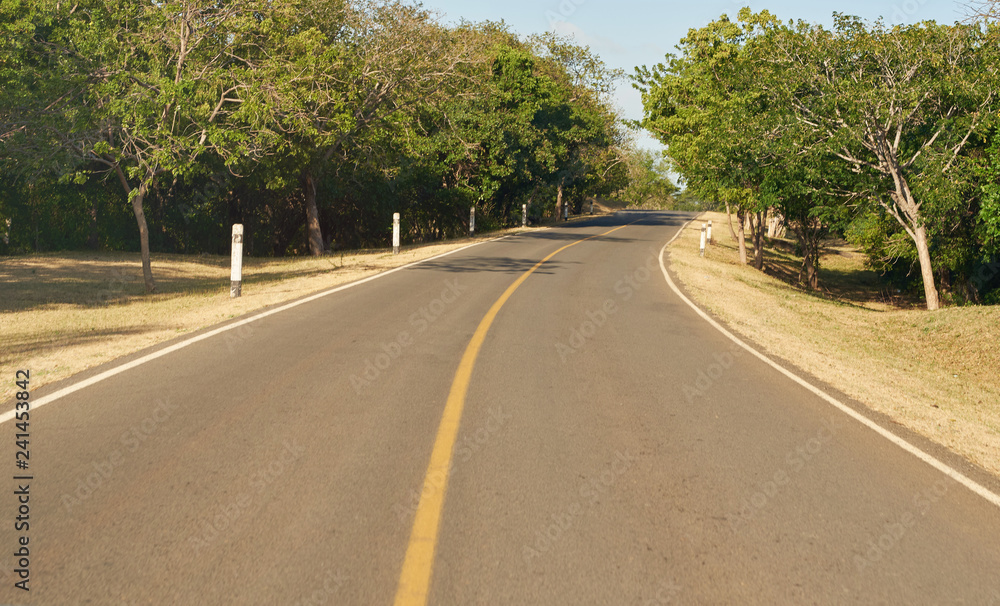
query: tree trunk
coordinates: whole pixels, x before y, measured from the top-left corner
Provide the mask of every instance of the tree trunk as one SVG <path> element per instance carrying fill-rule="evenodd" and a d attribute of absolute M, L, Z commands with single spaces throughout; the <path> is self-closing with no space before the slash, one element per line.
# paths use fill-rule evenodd
<path fill-rule="evenodd" d="M 812 254 L 806 254 L 803 260 L 803 274 L 804 281 L 810 290 L 818 290 L 818 269 L 815 264 Z"/>
<path fill-rule="evenodd" d="M 920 210 L 897 158 L 880 154 L 879 160 L 889 168 L 882 171 L 894 179 L 894 190 L 890 192 L 892 204 L 883 202 L 883 205 L 906 230 L 914 242 L 918 255 L 925 294 L 927 311 L 934 311 L 940 308 L 938 292 L 935 286 L 933 269 L 926 232 Z"/>
<path fill-rule="evenodd" d="M 759 212 L 755 214 L 751 214 L 751 226 L 754 245 L 754 267 L 759 270 L 763 270 L 764 264 L 763 238 L 764 232 L 764 213 Z"/>
<path fill-rule="evenodd" d="M 527 207 L 526 209 L 528 217 L 532 216 L 531 215 L 533 202 L 539 188 L 539 185 L 536 184 L 533 188 L 531 193 L 526 203 Z M 527 219 L 522 219 L 526 225 L 530 223 Z"/>
<path fill-rule="evenodd" d="M 747 255 L 745 231 L 745 218 L 746 212 L 742 210 L 737 210 L 737 217 L 739 224 L 739 228 L 737 238 L 739 249 L 739 254 L 740 262 L 743 266 L 747 264 Z"/>
<path fill-rule="evenodd" d="M 927 310 L 932 311 L 939 309 L 939 300 L 937 290 L 935 286 L 933 270 L 926 233 L 925 227 L 921 226 L 914 229 L 915 241 L 919 260 L 924 288 Z"/>
<path fill-rule="evenodd" d="M 819 282 L 818 272 L 819 268 L 819 229 L 815 228 L 810 219 L 806 217 L 795 221 L 795 230 L 803 255 L 803 264 L 800 270 L 799 279 L 800 283 L 804 283 L 810 290 L 817 290 Z"/>
<path fill-rule="evenodd" d="M 557 216 L 556 218 L 557 222 L 563 218 L 563 181 L 561 178 L 557 189 L 557 193 L 556 212 Z"/>
<path fill-rule="evenodd" d="M 738 240 L 737 236 L 732 224 L 732 216 L 729 203 L 726 203 L 727 221 L 729 230 L 731 237 L 734 242 L 737 242 Z"/>
<path fill-rule="evenodd" d="M 156 293 L 156 285 L 152 277 L 148 227 L 143 207 L 144 198 L 148 190 L 149 184 L 155 177 L 156 173 L 155 169 L 149 170 L 145 181 L 141 181 L 133 196 L 133 189 L 120 165 L 115 164 L 114 169 L 127 196 L 131 198 L 133 210 L 139 230 L 140 238 L 140 247 L 145 289 L 146 294 Z"/>
<path fill-rule="evenodd" d="M 147 191 L 147 185 L 143 182 L 137 189 L 135 194 L 132 198 L 132 205 L 139 229 L 141 256 L 145 289 L 146 294 L 151 294 L 156 292 L 156 287 L 151 270 L 151 262 L 149 242 L 149 234 L 148 227 L 143 207 L 144 198 Z"/>
<path fill-rule="evenodd" d="M 320 256 L 324 254 L 324 244 L 319 219 L 318 207 L 316 201 L 316 185 L 314 177 L 310 172 L 306 172 L 302 178 L 305 197 L 305 201 L 307 220 L 307 235 L 310 253 L 312 256 Z"/>

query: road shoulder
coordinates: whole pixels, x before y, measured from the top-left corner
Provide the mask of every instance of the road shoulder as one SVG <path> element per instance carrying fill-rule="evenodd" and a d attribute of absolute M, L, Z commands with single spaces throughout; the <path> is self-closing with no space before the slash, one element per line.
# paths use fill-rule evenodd
<path fill-rule="evenodd" d="M 705 215 L 688 225 L 667 250 L 669 269 L 682 291 L 712 317 L 785 368 L 802 375 L 881 426 L 887 428 L 997 492 L 1000 485 L 1000 434 L 989 415 L 984 416 L 973 398 L 983 398 L 982 402 L 1000 401 L 996 386 L 988 381 L 955 391 L 921 374 L 926 371 L 925 364 L 904 364 L 911 350 L 904 341 L 894 343 L 884 335 L 864 341 L 858 333 L 884 331 L 902 321 L 926 320 L 926 312 L 916 311 L 880 313 L 820 299 L 732 261 L 732 246 L 720 246 L 719 239 L 729 237 L 715 214 L 716 246 L 710 246 L 705 259 L 699 256 L 700 227 Z M 944 367 L 938 373 L 950 373 L 953 369 Z M 786 323 L 796 329 L 785 330 Z"/>

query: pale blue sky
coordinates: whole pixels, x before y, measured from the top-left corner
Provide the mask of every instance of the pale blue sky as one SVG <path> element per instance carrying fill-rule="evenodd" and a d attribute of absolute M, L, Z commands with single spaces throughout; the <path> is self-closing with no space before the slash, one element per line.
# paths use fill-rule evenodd
<path fill-rule="evenodd" d="M 589 46 L 610 66 L 625 69 L 630 75 L 636 65 L 653 65 L 663 60 L 690 28 L 701 26 L 725 13 L 734 18 L 742 6 L 750 6 L 754 11 L 769 10 L 782 20 L 800 19 L 832 25 L 832 14 L 836 11 L 874 20 L 881 17 L 890 23 L 910 23 L 927 20 L 951 23 L 966 18 L 963 3 L 957 0 L 804 0 L 705 0 L 656 2 L 636 0 L 509 0 L 501 1 L 424 0 L 425 8 L 439 11 L 446 22 L 453 23 L 463 18 L 470 21 L 504 20 L 517 32 L 524 35 L 553 30 L 574 36 L 578 41 Z M 639 93 L 626 81 L 619 86 L 617 101 L 623 116 L 630 119 L 640 119 L 642 111 Z M 640 146 L 659 149 L 659 145 L 651 138 L 643 136 L 639 138 Z"/>

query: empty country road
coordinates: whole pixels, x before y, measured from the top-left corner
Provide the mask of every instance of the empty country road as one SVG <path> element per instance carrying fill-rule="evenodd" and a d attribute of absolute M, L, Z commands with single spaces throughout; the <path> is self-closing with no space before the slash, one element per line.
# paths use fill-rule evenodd
<path fill-rule="evenodd" d="M 741 348 L 711 326 L 670 289 L 659 267 L 660 250 L 692 216 L 681 213 L 627 212 L 480 244 L 287 309 L 184 347 L 71 393 L 32 412 L 31 591 L 14 589 L 16 485 L 9 482 L 0 545 L 7 554 L 0 604 L 322 604 L 1000 604 L 1000 508 L 868 428 Z M 903 437 L 995 491 L 996 481 L 911 434 Z M 14 423 L 4 423 L 5 460 L 14 460 Z M 36 391 L 36 399 L 78 380 Z"/>

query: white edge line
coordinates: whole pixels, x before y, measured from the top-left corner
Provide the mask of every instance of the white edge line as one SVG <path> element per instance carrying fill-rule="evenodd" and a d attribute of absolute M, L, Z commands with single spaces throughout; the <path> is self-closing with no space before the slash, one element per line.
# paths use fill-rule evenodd
<path fill-rule="evenodd" d="M 666 281 L 675 294 L 711 325 L 735 343 L 775 369 L 854 419 L 861 423 L 893 443 L 956 481 L 994 505 L 1000 508 L 1000 496 L 987 488 L 871 420 L 775 362 L 740 339 L 712 318 L 681 292 L 668 273 L 664 261 L 664 254 L 666 250 L 697 217 L 684 225 L 661 249 L 659 257 L 660 267 Z"/>
<path fill-rule="evenodd" d="M 447 252 L 378 273 L 372 276 L 308 296 L 304 298 L 215 329 L 161 349 L 68 386 L 45 396 L 30 401 L 30 410 L 34 410 L 59 399 L 121 373 L 184 348 L 190 345 L 228 331 L 315 300 L 386 276 L 396 272 L 466 250 L 475 246 L 504 239 L 517 234 L 510 234 L 474 243 Z M 15 418 L 16 408 L 0 415 L 0 425 Z"/>

